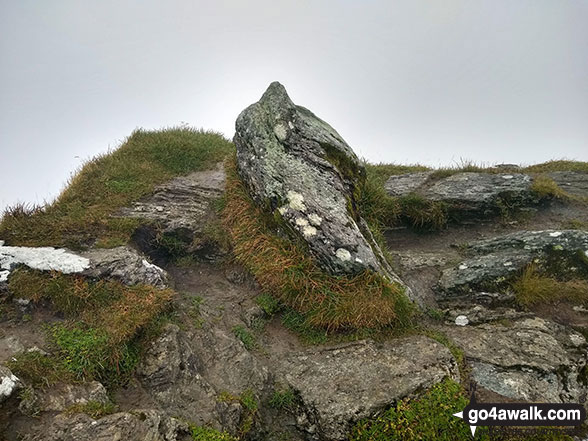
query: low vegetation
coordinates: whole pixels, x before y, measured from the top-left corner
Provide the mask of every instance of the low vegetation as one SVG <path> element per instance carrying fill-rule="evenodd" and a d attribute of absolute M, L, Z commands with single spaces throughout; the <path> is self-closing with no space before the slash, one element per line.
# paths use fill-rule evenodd
<path fill-rule="evenodd" d="M 70 407 L 65 413 L 70 414 L 84 413 L 95 419 L 98 419 L 110 414 L 117 412 L 117 406 L 111 402 L 107 402 L 105 403 L 91 400 L 83 404 L 77 404 Z"/>
<path fill-rule="evenodd" d="M 51 383 L 66 373 L 75 380 L 86 380 L 97 379 L 111 385 L 124 380 L 132 371 L 138 359 L 137 338 L 167 307 L 173 295 L 173 291 L 145 285 L 127 286 L 118 282 L 101 280 L 91 281 L 76 275 L 66 275 L 54 272 L 50 273 L 18 268 L 10 277 L 9 289 L 17 297 L 29 299 L 35 302 L 47 301 L 66 316 L 67 321 L 47 327 L 48 338 L 53 345 L 56 358 L 25 354 L 12 364 L 15 370 L 37 383 Z"/>
<path fill-rule="evenodd" d="M 221 432 L 209 427 L 202 426 L 191 425 L 190 430 L 193 441 L 236 441 L 239 439 L 232 436 L 226 432 Z"/>
<path fill-rule="evenodd" d="M 418 441 L 427 440 L 450 441 L 468 441 L 472 439 L 470 428 L 460 419 L 453 416 L 454 413 L 462 411 L 470 401 L 461 385 L 451 380 L 447 379 L 434 386 L 421 396 L 415 399 L 407 398 L 399 402 L 375 418 L 362 420 L 355 425 L 351 432 L 350 441 Z M 544 433 L 537 432 L 533 434 L 525 433 L 520 434 L 496 431 L 490 435 L 488 427 L 477 427 L 475 439 L 482 441 L 498 440 L 507 441 L 572 441 L 571 437 L 560 431 L 554 430 Z"/>
<path fill-rule="evenodd" d="M 140 129 L 132 133 L 118 149 L 88 161 L 70 181 L 67 187 L 54 203 L 41 207 L 17 206 L 7 209 L 0 223 L 0 237 L 10 245 L 31 246 L 64 246 L 74 249 L 83 249 L 95 243 L 99 246 L 110 247 L 127 243 L 131 234 L 140 222 L 134 219 L 117 219 L 109 216 L 151 192 L 155 186 L 176 176 L 199 170 L 211 168 L 234 150 L 233 144 L 218 134 L 184 127 L 176 127 L 167 129 L 148 131 Z"/>
<path fill-rule="evenodd" d="M 237 174 L 235 160 L 227 161 L 227 181 L 225 206 L 222 213 L 223 223 L 231 238 L 235 258 L 251 272 L 264 290 L 273 294 L 284 304 L 303 314 L 306 322 L 314 326 L 335 329 L 363 327 L 378 327 L 392 325 L 406 325 L 411 316 L 412 307 L 401 287 L 390 283 L 377 274 L 368 271 L 355 277 L 337 277 L 326 274 L 303 249 L 302 245 L 278 236 L 275 232 L 277 228 L 274 219 L 269 217 L 251 200 Z"/>
<path fill-rule="evenodd" d="M 539 304 L 555 304 L 561 301 L 568 301 L 577 304 L 588 304 L 588 280 L 579 279 L 559 280 L 551 276 L 546 275 L 537 269 L 536 265 L 529 265 L 524 271 L 512 284 L 518 302 L 522 305 L 527 306 L 531 306 Z"/>

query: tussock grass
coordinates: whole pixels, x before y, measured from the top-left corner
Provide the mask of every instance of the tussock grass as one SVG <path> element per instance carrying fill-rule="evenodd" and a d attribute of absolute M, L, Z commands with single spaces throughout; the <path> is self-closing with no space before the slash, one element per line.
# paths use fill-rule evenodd
<path fill-rule="evenodd" d="M 36 207 L 17 205 L 6 210 L 0 223 L 0 237 L 10 245 L 31 246 L 64 246 L 74 249 L 83 249 L 97 241 L 98 245 L 112 247 L 127 243 L 131 234 L 139 224 L 139 220 L 111 218 L 111 214 L 150 193 L 155 186 L 176 176 L 213 167 L 215 163 L 221 161 L 234 150 L 233 145 L 219 134 L 185 127 L 174 127 L 155 131 L 135 130 L 118 149 L 90 160 L 72 177 L 66 188 L 54 202 L 46 206 Z"/>
<path fill-rule="evenodd" d="M 540 174 L 534 177 L 531 189 L 535 194 L 542 198 L 553 198 L 563 200 L 567 200 L 571 197 L 563 190 L 559 187 L 555 181 L 547 176 L 542 174 Z"/>
<path fill-rule="evenodd" d="M 379 327 L 391 325 L 406 326 L 410 321 L 413 309 L 401 287 L 390 283 L 377 274 L 367 271 L 355 277 L 335 277 L 324 273 L 302 249 L 301 245 L 275 235 L 275 220 L 264 214 L 258 206 L 253 203 L 237 174 L 235 160 L 229 160 L 227 166 L 226 200 L 222 215 L 223 223 L 231 238 L 235 258 L 251 272 L 264 290 L 274 295 L 284 304 L 303 314 L 307 324 L 331 330 L 362 327 Z"/>
<path fill-rule="evenodd" d="M 515 291 L 517 301 L 524 306 L 532 306 L 538 304 L 554 304 L 560 301 L 568 301 L 580 304 L 588 304 L 588 280 L 574 279 L 563 281 L 558 280 L 540 273 L 534 265 L 530 265 L 524 271 L 521 276 L 512 283 L 513 290 Z"/>

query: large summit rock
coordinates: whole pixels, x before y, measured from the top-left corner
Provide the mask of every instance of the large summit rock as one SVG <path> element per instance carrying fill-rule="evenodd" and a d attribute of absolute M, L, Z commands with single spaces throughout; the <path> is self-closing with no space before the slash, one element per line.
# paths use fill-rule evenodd
<path fill-rule="evenodd" d="M 239 172 L 254 200 L 272 212 L 278 212 L 291 228 L 308 243 L 311 252 L 324 268 L 332 274 L 356 274 L 368 268 L 390 276 L 390 271 L 370 235 L 365 223 L 356 210 L 354 192 L 365 178 L 365 172 L 360 162 L 350 147 L 332 127 L 308 110 L 293 103 L 281 83 L 273 82 L 259 101 L 245 109 L 237 118 L 235 139 Z"/>

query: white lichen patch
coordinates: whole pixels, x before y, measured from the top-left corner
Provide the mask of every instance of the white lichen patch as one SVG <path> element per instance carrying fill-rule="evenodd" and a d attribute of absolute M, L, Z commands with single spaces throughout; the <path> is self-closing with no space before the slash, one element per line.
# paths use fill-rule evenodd
<path fill-rule="evenodd" d="M 284 205 L 286 206 L 283 206 L 278 208 L 278 213 L 279 211 L 280 215 L 284 216 L 285 214 L 288 210 L 288 206 Z"/>
<path fill-rule="evenodd" d="M 458 270 L 464 270 L 468 268 L 469 267 L 465 264 L 460 264 L 458 268 L 460 269 Z"/>
<path fill-rule="evenodd" d="M 554 232 L 552 232 L 548 235 L 551 237 L 558 237 L 562 235 L 562 232 L 558 231 Z"/>
<path fill-rule="evenodd" d="M 307 225 L 303 227 L 302 232 L 305 238 L 307 239 L 317 234 L 317 230 L 315 227 L 308 225 Z"/>
<path fill-rule="evenodd" d="M 4 271 L 0 271 L 0 282 L 6 282 L 10 273 L 8 270 L 2 270 Z"/>
<path fill-rule="evenodd" d="M 297 192 L 293 191 L 289 191 L 287 192 L 287 196 L 289 203 L 289 208 L 300 211 L 305 211 L 306 207 L 304 203 L 304 199 L 303 195 Z"/>
<path fill-rule="evenodd" d="M 276 136 L 280 141 L 284 141 L 287 137 L 288 132 L 286 127 L 282 124 L 280 123 L 275 126 L 273 131 Z"/>
<path fill-rule="evenodd" d="M 90 260 L 67 251 L 63 249 L 56 249 L 52 247 L 22 247 L 0 246 L 0 269 L 9 271 L 15 266 L 19 264 L 23 264 L 33 269 L 48 271 L 50 270 L 57 271 L 67 274 L 80 272 L 90 267 Z"/>
<path fill-rule="evenodd" d="M 356 256 L 355 261 L 356 262 L 360 264 L 361 264 L 363 263 L 362 258 L 361 260 L 358 256 L 357 258 Z"/>
<path fill-rule="evenodd" d="M 502 178 L 506 180 L 509 180 L 514 178 L 514 176 L 512 175 L 503 175 Z"/>
<path fill-rule="evenodd" d="M 308 226 L 309 224 L 308 220 L 304 218 L 299 217 L 297 218 L 296 218 L 295 222 L 297 226 Z"/>
<path fill-rule="evenodd" d="M 351 260 L 351 253 L 347 250 L 343 248 L 340 248 L 336 250 L 336 257 L 342 261 L 347 261 Z"/>
<path fill-rule="evenodd" d="M 315 213 L 311 213 L 308 217 L 311 224 L 315 226 L 320 226 L 322 222 L 322 218 L 318 215 Z"/>

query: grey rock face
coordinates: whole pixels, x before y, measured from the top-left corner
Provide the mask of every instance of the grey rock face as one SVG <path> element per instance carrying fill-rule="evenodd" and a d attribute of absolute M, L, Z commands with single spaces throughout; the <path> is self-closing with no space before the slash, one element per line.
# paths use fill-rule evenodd
<path fill-rule="evenodd" d="M 582 256 L 588 256 L 588 232 L 573 230 L 544 230 L 542 231 L 527 231 L 517 232 L 470 244 L 466 250 L 475 256 L 465 260 L 456 266 L 443 271 L 438 285 L 439 291 L 439 300 L 448 300 L 452 298 L 507 281 L 520 270 L 533 262 L 539 265 L 545 264 L 555 265 L 559 270 L 563 262 L 567 262 L 565 270 L 571 273 L 585 274 L 588 270 L 588 265 Z"/>
<path fill-rule="evenodd" d="M 239 171 L 253 198 L 258 204 L 268 207 L 271 212 L 278 211 L 294 232 L 307 242 L 312 253 L 325 269 L 334 274 L 355 274 L 367 269 L 387 274 L 390 270 L 383 262 L 378 250 L 374 250 L 362 232 L 362 221 L 353 210 L 355 189 L 365 177 L 364 169 L 350 147 L 334 129 L 305 108 L 294 105 L 281 84 L 273 82 L 259 101 L 245 109 L 237 118 L 235 139 Z"/>
<path fill-rule="evenodd" d="M 143 284 L 152 285 L 161 288 L 166 288 L 168 277 L 165 271 L 161 268 L 147 261 L 146 258 L 133 249 L 125 246 L 109 249 L 93 249 L 83 253 L 84 257 L 90 260 L 90 267 L 80 274 L 94 278 L 105 278 L 117 280 L 128 285 Z"/>
<path fill-rule="evenodd" d="M 449 208 L 455 210 L 458 215 L 463 217 L 472 216 L 477 217 L 488 214 L 496 213 L 500 210 L 502 201 L 507 201 L 510 206 L 525 206 L 537 204 L 540 200 L 531 190 L 533 180 L 531 176 L 519 173 L 479 173 L 465 172 L 457 173 L 448 177 L 435 180 L 431 178 L 432 172 L 421 172 L 390 177 L 384 187 L 391 196 L 405 196 L 411 193 L 417 194 L 428 200 L 446 203 Z"/>
<path fill-rule="evenodd" d="M 50 411 L 59 412 L 64 411 L 77 404 L 85 404 L 91 401 L 105 404 L 109 402 L 108 393 L 102 384 L 96 381 L 80 384 L 59 384 L 45 390 L 35 392 L 34 407 L 41 411 Z"/>
<path fill-rule="evenodd" d="M 415 336 L 383 344 L 367 341 L 293 354 L 284 360 L 276 373 L 300 395 L 304 412 L 298 418 L 300 428 L 306 431 L 310 439 L 331 440 L 344 440 L 353 423 L 364 417 L 370 416 L 399 399 L 431 386 L 447 377 L 455 379 L 459 376 L 455 361 L 446 347 L 426 337 Z"/>
<path fill-rule="evenodd" d="M 144 240 L 153 240 L 156 234 L 170 235 L 184 244 L 186 253 L 205 254 L 204 258 L 212 252 L 210 246 L 205 237 L 205 229 L 214 218 L 214 210 L 209 206 L 212 202 L 220 198 L 224 190 L 226 177 L 222 162 L 213 170 L 199 171 L 191 173 L 187 176 L 177 177 L 166 183 L 157 187 L 152 195 L 143 200 L 134 203 L 132 207 L 123 208 L 117 215 L 121 217 L 138 218 L 147 221 L 141 228 L 145 230 L 141 234 L 149 236 Z M 152 245 L 144 244 L 147 249 Z"/>
<path fill-rule="evenodd" d="M 471 377 L 480 385 L 494 392 L 513 399 L 538 402 L 578 402 L 581 396 L 586 393 L 586 385 L 583 381 L 581 372 L 586 364 L 587 347 L 585 338 L 580 334 L 570 329 L 546 320 L 534 317 L 515 320 L 506 326 L 498 323 L 487 323 L 476 326 L 456 326 L 444 328 L 444 332 L 463 350 L 468 361 L 472 367 Z"/>
<path fill-rule="evenodd" d="M 54 418 L 50 425 L 37 426 L 33 432 L 24 437 L 23 441 L 110 441 L 117 440 L 140 441 L 178 441 L 185 438 L 181 437 L 188 434 L 188 428 L 186 424 L 176 419 L 166 416 L 155 410 L 143 410 L 130 413 L 117 413 L 95 420 L 84 414 L 78 414 L 73 416 L 61 415 Z"/>
<path fill-rule="evenodd" d="M 216 427 L 235 432 L 240 419 L 230 416 L 235 410 L 241 416 L 242 408 L 235 409 L 217 400 L 222 391 L 237 395 L 248 389 L 261 393 L 268 387 L 270 377 L 267 369 L 232 335 L 226 334 L 222 329 L 216 328 L 204 330 L 197 335 L 187 334 L 174 325 L 168 325 L 162 335 L 152 344 L 139 366 L 137 373 L 144 388 L 170 413 L 200 424 L 211 424 Z"/>
<path fill-rule="evenodd" d="M 572 195 L 586 198 L 588 195 L 588 173 L 565 171 L 554 172 L 548 173 L 548 176 L 563 190 L 567 193 Z"/>
<path fill-rule="evenodd" d="M 433 173 L 429 171 L 427 172 L 422 172 L 410 173 L 399 175 L 394 175 L 389 178 L 385 184 L 385 188 L 389 195 L 396 197 L 405 196 L 416 191 L 423 186 L 430 178 Z"/>

